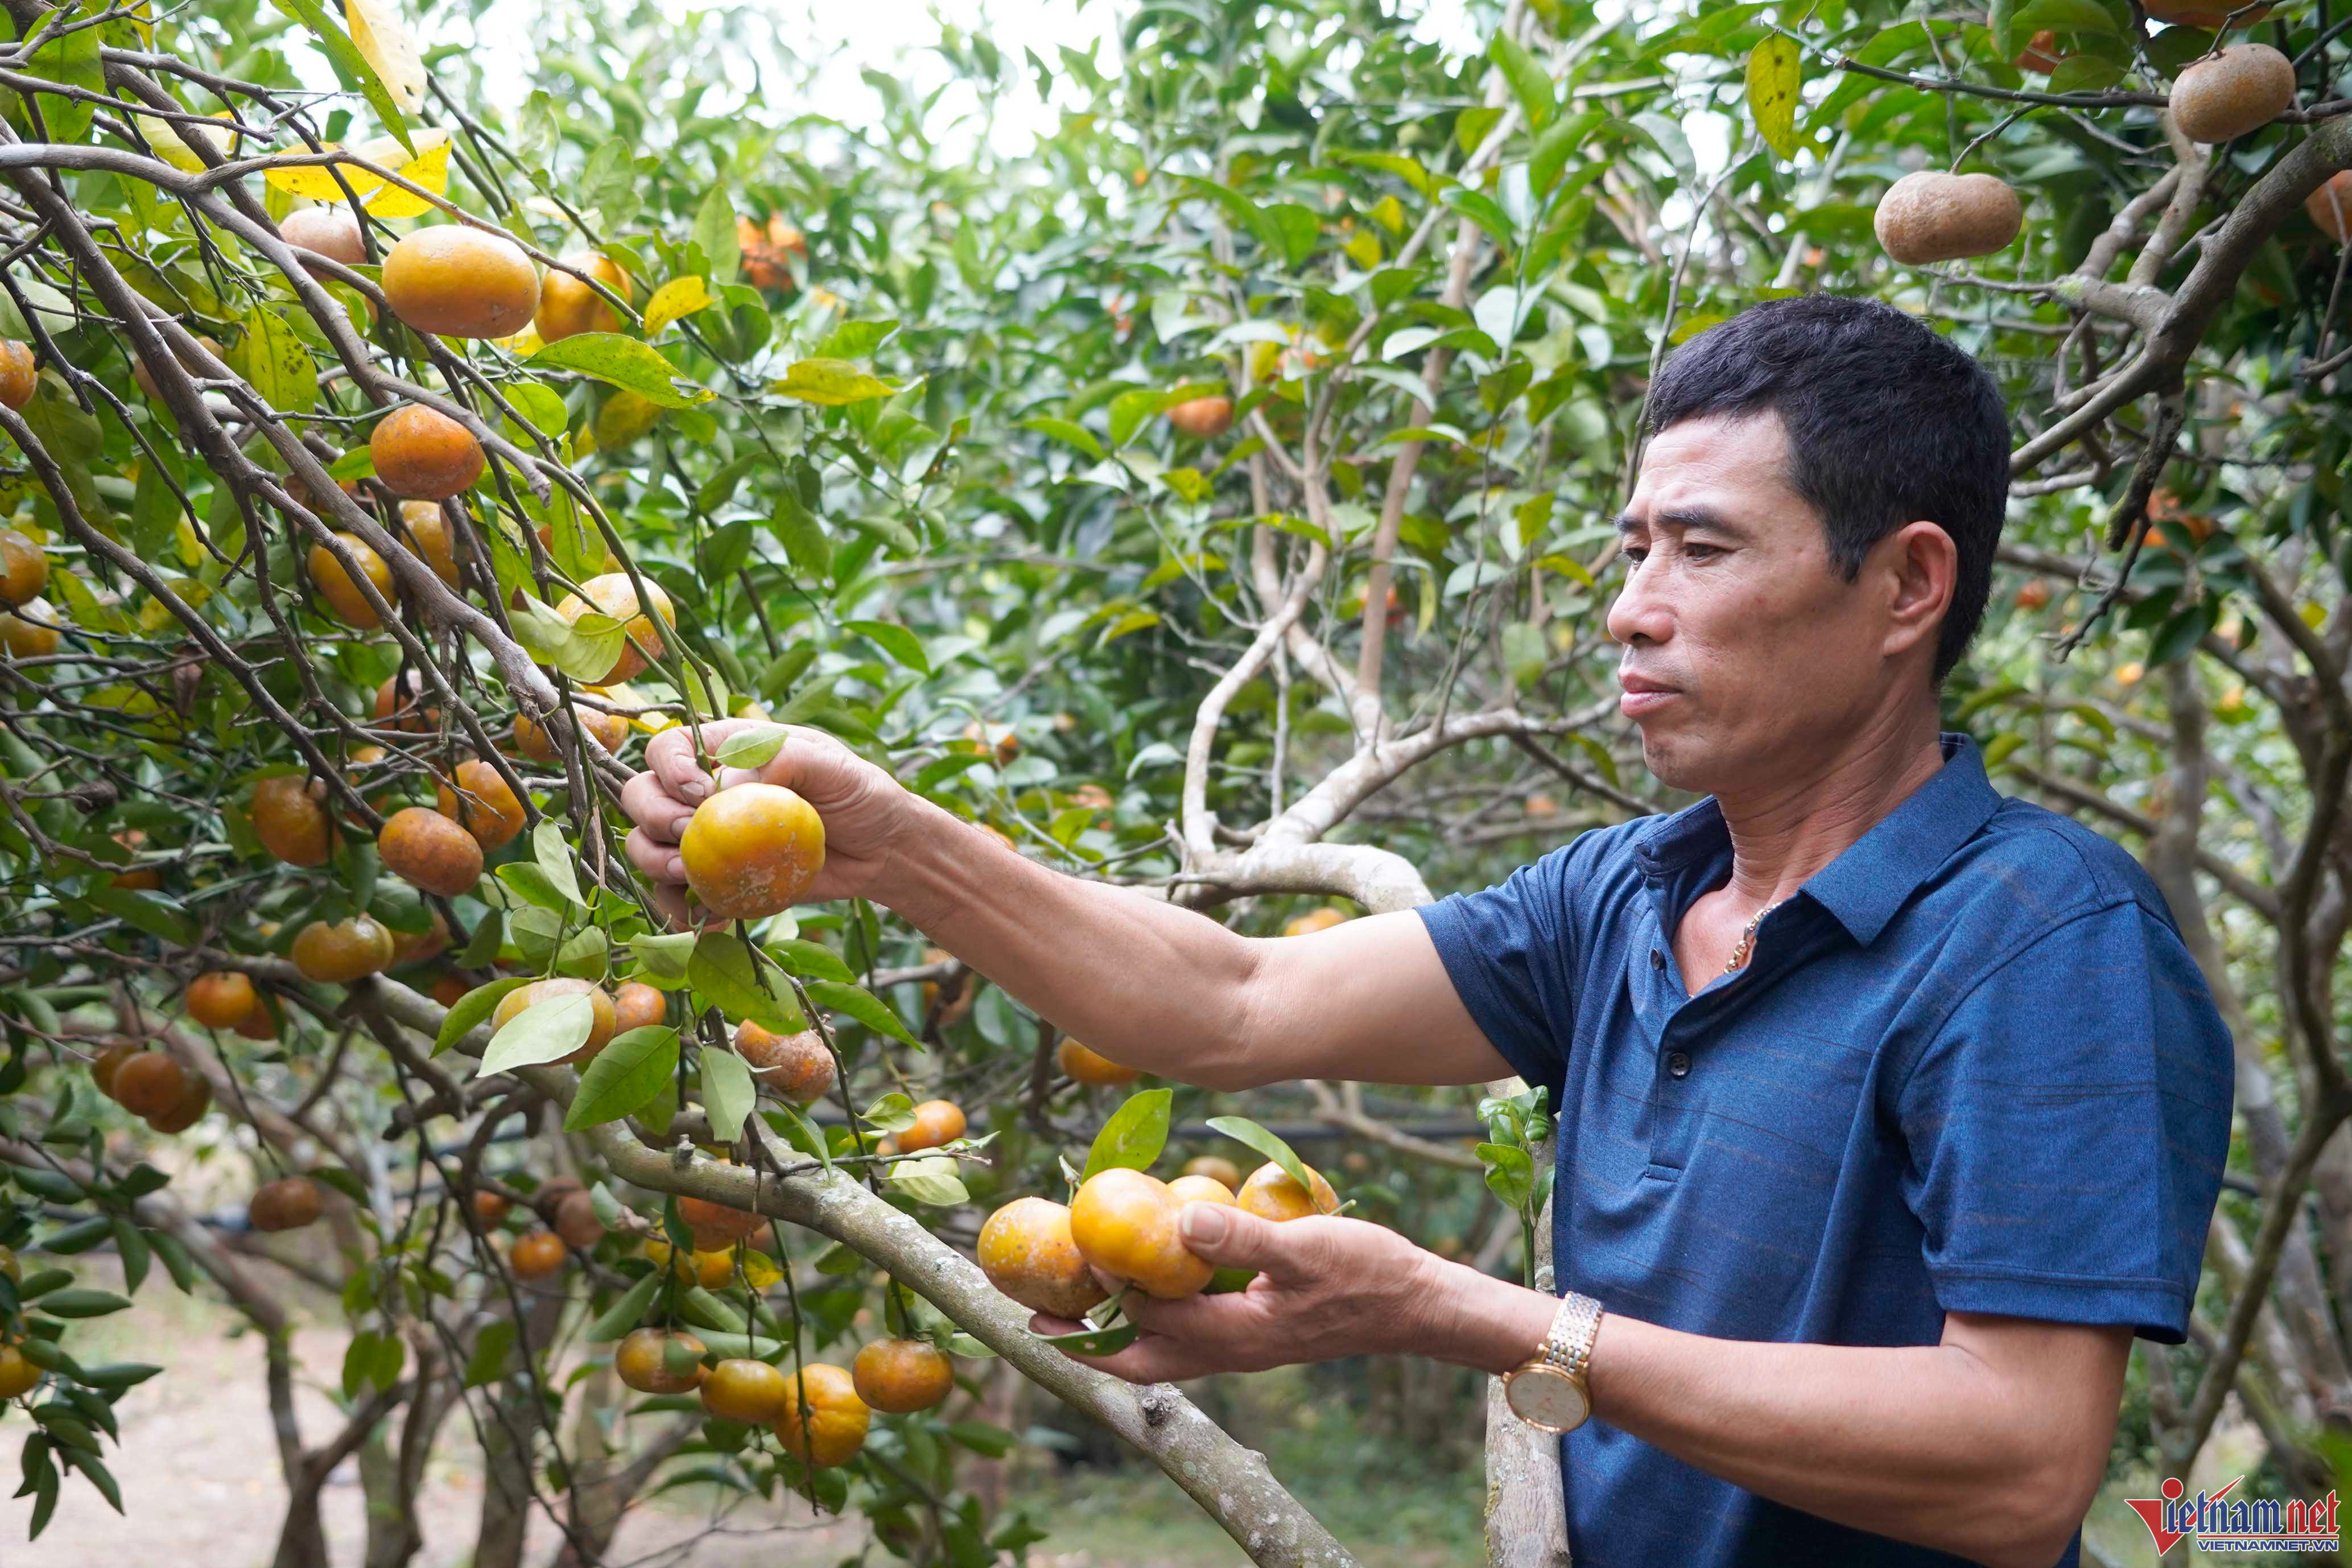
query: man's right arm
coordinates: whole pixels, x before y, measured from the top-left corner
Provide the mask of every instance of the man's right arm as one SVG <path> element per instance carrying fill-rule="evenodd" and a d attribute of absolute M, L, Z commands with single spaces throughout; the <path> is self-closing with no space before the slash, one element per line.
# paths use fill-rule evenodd
<path fill-rule="evenodd" d="M 921 798 L 823 732 L 793 728 L 784 747 L 756 776 L 800 792 L 826 822 L 828 866 L 811 893 L 816 900 L 863 895 L 890 908 L 1038 1015 L 1112 1060 L 1179 1080 L 1227 1090 L 1311 1076 L 1421 1085 L 1470 1084 L 1507 1078 L 1512 1070 L 1466 1012 L 1421 919 L 1409 911 L 1357 920 L 1313 935 L 1274 939 L 1240 937 L 1214 921 L 1140 892 L 1055 873 Z M 684 728 L 657 734 L 647 747 L 648 770 L 628 784 L 623 804 L 636 825 L 628 843 L 633 863 L 661 884 L 681 881 L 675 844 L 694 806 L 713 786 Z M 700 727 L 706 749 L 743 725 L 732 721 Z M 730 770 L 723 784 L 750 779 Z"/>

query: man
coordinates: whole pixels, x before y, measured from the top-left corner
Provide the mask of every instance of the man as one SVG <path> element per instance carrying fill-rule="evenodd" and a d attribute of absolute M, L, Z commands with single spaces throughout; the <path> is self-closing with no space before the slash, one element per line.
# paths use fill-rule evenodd
<path fill-rule="evenodd" d="M 1436 1258 L 1378 1226 L 1335 1217 L 1276 1226 L 1211 1205 L 1187 1206 L 1185 1237 L 1207 1259 L 1264 1270 L 1250 1292 L 1134 1306 L 1146 1335 L 1100 1365 L 1141 1382 L 1377 1352 L 1421 1353 L 1503 1374 L 1516 1369 L 1513 1407 L 1570 1429 L 1562 1443 L 1572 1551 L 1580 1565 L 2076 1563 L 2079 1524 L 2104 1476 L 2132 1335 L 2181 1342 L 2228 1142 L 2231 1044 L 2156 889 L 2122 850 L 2062 817 L 1995 794 L 1969 742 L 1938 732 L 1937 690 L 1981 619 L 2007 486 L 2006 419 L 1988 374 L 1927 328 L 1884 305 L 1816 296 L 1763 304 L 1684 346 L 1651 390 L 1648 446 L 1622 529 L 1625 578 L 1609 616 L 1628 715 L 1660 780 L 1711 797 L 1685 810 L 1589 833 L 1489 890 L 1291 940 L 1247 940 L 1199 915 L 1029 864 L 822 736 L 796 733 L 762 775 L 802 791 L 825 817 L 833 852 L 815 898 L 875 897 L 1061 1027 L 1121 1063 L 1228 1090 L 1306 1076 L 1462 1086 L 1516 1073 L 1549 1089 L 1560 1128 L 1554 1245 L 1565 1303 Z M 709 781 L 675 730 L 628 788 L 635 864 L 677 881 L 674 843 Z"/>

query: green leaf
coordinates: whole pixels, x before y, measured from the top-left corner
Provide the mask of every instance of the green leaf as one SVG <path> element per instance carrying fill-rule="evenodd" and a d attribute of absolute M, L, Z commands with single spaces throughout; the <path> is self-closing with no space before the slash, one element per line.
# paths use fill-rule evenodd
<path fill-rule="evenodd" d="M 894 1010 L 880 999 L 858 986 L 842 982 L 820 980 L 806 983 L 806 991 L 814 1002 L 909 1045 L 920 1046 L 920 1042 L 911 1034 Z"/>
<path fill-rule="evenodd" d="M 1107 454 L 1101 444 L 1092 433 L 1070 420 L 1041 416 L 1021 420 L 1020 426 L 1065 443 L 1097 459 L 1103 458 Z"/>
<path fill-rule="evenodd" d="M 523 1009 L 495 1033 L 476 1072 L 478 1077 L 557 1061 L 580 1049 L 588 1041 L 594 1023 L 593 1005 L 587 994 L 580 994 L 542 999 Z"/>
<path fill-rule="evenodd" d="M 713 761 L 721 766 L 749 770 L 761 767 L 780 752 L 789 733 L 783 725 L 755 724 L 729 736 L 712 753 Z"/>
<path fill-rule="evenodd" d="M 1772 33 L 1759 41 L 1750 53 L 1746 67 L 1747 101 L 1759 133 L 1768 146 L 1783 159 L 1793 157 L 1800 145 L 1794 121 L 1801 79 L 1801 60 L 1798 42 L 1784 34 Z"/>
<path fill-rule="evenodd" d="M 380 77 L 353 44 L 345 31 L 316 0 L 275 0 L 280 9 L 302 22 L 315 37 L 338 76 L 346 83 L 361 89 L 380 121 L 413 157 L 417 153 L 404 115 Z"/>
<path fill-rule="evenodd" d="M 688 980 L 692 989 L 730 1018 L 750 1020 L 775 1033 L 793 1034 L 808 1026 L 782 976 L 761 973 L 742 940 L 730 931 L 706 931 L 698 937 L 688 966 Z"/>
<path fill-rule="evenodd" d="M 1414 159 L 1402 154 L 1361 152 L 1339 152 L 1335 155 L 1337 161 L 1391 174 L 1402 180 L 1418 194 L 1427 196 L 1432 187 L 1432 178 L 1423 165 Z"/>
<path fill-rule="evenodd" d="M 243 334 L 225 358 L 231 368 L 246 379 L 271 409 L 284 416 L 307 413 L 318 401 L 320 386 L 316 365 L 305 343 L 285 319 L 274 310 L 258 307 L 242 318 Z"/>
<path fill-rule="evenodd" d="M 710 400 L 716 395 L 683 377 L 661 353 L 640 341 L 616 333 L 585 332 L 563 338 L 537 351 L 525 363 L 535 369 L 569 369 L 634 393 L 661 409 L 682 409 Z"/>
<path fill-rule="evenodd" d="M 1139 1326 L 1132 1321 L 1123 1321 L 1108 1329 L 1084 1329 L 1061 1335 L 1033 1335 L 1039 1342 L 1084 1355 L 1105 1356 L 1117 1353 L 1133 1342 L 1139 1333 Z"/>
<path fill-rule="evenodd" d="M 756 1104 L 757 1094 L 749 1066 L 731 1049 L 704 1046 L 699 1052 L 703 1106 L 715 1141 L 731 1144 L 740 1137 L 743 1121 Z"/>
<path fill-rule="evenodd" d="M 561 827 L 552 818 L 542 820 L 532 833 L 532 847 L 535 863 L 547 879 L 551 889 L 571 905 L 586 908 L 576 879 L 573 856 Z"/>
<path fill-rule="evenodd" d="M 171 900 L 159 894 L 142 889 L 99 886 L 82 896 L 85 900 L 138 930 L 181 945 L 193 945 L 200 939 L 196 926 Z"/>
<path fill-rule="evenodd" d="M 619 1340 L 639 1325 L 664 1282 L 663 1271 L 656 1269 L 635 1282 L 610 1307 L 592 1321 L 584 1331 L 584 1338 L 591 1342 L 603 1343 Z"/>
<path fill-rule="evenodd" d="M 1508 81 L 1531 130 L 1539 133 L 1549 124 L 1556 109 L 1552 84 L 1543 68 L 1523 46 L 1498 30 L 1490 40 L 1489 54 Z"/>
<path fill-rule="evenodd" d="M 896 623 L 871 619 L 858 619 L 841 622 L 843 630 L 865 637 L 875 643 L 898 663 L 926 675 L 931 674 L 930 666 L 919 638 L 905 626 Z"/>
<path fill-rule="evenodd" d="M 794 568 L 810 576 L 822 579 L 830 573 L 834 549 L 818 519 L 794 496 L 788 492 L 780 496 L 768 521 L 771 529 L 782 545 Z"/>
<path fill-rule="evenodd" d="M 742 1316 L 730 1306 L 701 1287 L 696 1286 L 679 1293 L 677 1300 L 681 1313 L 696 1325 L 723 1332 L 741 1333 L 747 1331 L 748 1325 Z"/>
<path fill-rule="evenodd" d="M 564 1119 L 564 1131 L 575 1131 L 625 1117 L 637 1110 L 670 1083 L 677 1066 L 679 1047 L 677 1029 L 667 1026 L 647 1026 L 628 1030 L 616 1037 L 585 1066 L 577 1093 Z"/>
<path fill-rule="evenodd" d="M 448 1049 L 489 1017 L 507 994 L 531 982 L 526 977 L 509 977 L 489 983 L 468 993 L 449 1008 L 436 1035 L 433 1054 L 437 1055 Z"/>
<path fill-rule="evenodd" d="M 1213 1130 L 1244 1143 L 1275 1163 L 1311 1197 L 1313 1191 L 1307 1166 L 1285 1141 L 1249 1118 L 1230 1115 L 1209 1119 L 1206 1124 Z"/>
<path fill-rule="evenodd" d="M 500 389 L 510 405 L 536 429 L 551 437 L 561 437 L 569 426 L 569 412 L 561 395 L 542 384 L 530 381 L 519 381 L 507 384 Z"/>
<path fill-rule="evenodd" d="M 836 359 L 812 358 L 793 363 L 782 379 L 770 384 L 770 392 L 823 406 L 840 406 L 887 397 L 901 390 L 848 362 Z"/>
<path fill-rule="evenodd" d="M 697 940 L 694 932 L 678 933 L 638 936 L 631 939 L 627 949 L 636 963 L 635 976 L 670 990 L 687 982 L 691 954 Z"/>
<path fill-rule="evenodd" d="M 1494 198 L 1466 187 L 1457 185 L 1447 188 L 1440 196 L 1444 205 L 1469 218 L 1488 233 L 1498 244 L 1507 247 L 1516 242 L 1516 228 L 1506 211 Z"/>
<path fill-rule="evenodd" d="M 879 1135 L 894 1135 L 914 1125 L 915 1118 L 911 1098 L 905 1093 L 894 1091 L 879 1097 L 871 1103 L 861 1115 L 861 1120 Z"/>
<path fill-rule="evenodd" d="M 127 1309 L 133 1304 L 129 1299 L 110 1291 L 89 1288 L 78 1288 L 50 1292 L 41 1299 L 40 1310 L 48 1315 L 68 1319 L 85 1319 L 106 1315 Z"/>
<path fill-rule="evenodd" d="M 1169 1134 L 1173 1090 L 1162 1088 L 1140 1091 L 1129 1097 L 1107 1121 L 1094 1141 L 1081 1177 L 1081 1183 L 1102 1171 L 1116 1168 L 1146 1171 L 1164 1150 Z"/>
<path fill-rule="evenodd" d="M 969 1201 L 969 1194 L 959 1174 L 958 1163 L 952 1156 L 940 1155 L 895 1162 L 886 1169 L 886 1179 L 891 1185 L 919 1203 L 933 1206 L 952 1206 Z"/>
<path fill-rule="evenodd" d="M 2029 0 L 2016 11 L 2010 23 L 2012 35 L 2021 34 L 2029 38 L 2037 31 L 2048 29 L 2062 33 L 2111 35 L 2119 31 L 2115 17 L 2098 0 Z"/>
<path fill-rule="evenodd" d="M 517 1336 L 517 1326 L 512 1319 L 501 1318 L 488 1323 L 479 1332 L 463 1374 L 463 1387 L 475 1388 L 499 1381 L 507 1374 Z"/>
<path fill-rule="evenodd" d="M 804 980 L 853 981 L 853 973 L 840 956 L 820 943 L 800 939 L 768 942 L 768 950 L 789 972 Z"/>
<path fill-rule="evenodd" d="M 1531 192 L 1538 198 L 1548 194 L 1557 182 L 1569 159 L 1608 118 L 1602 110 L 1590 110 L 1565 117 L 1549 127 L 1536 142 L 1528 164 Z"/>
<path fill-rule="evenodd" d="M 1534 1172 L 1532 1159 L 1525 1150 L 1513 1145 L 1481 1142 L 1475 1151 L 1486 1167 L 1486 1182 L 1490 1190 L 1506 1204 L 1517 1208 L 1524 1206 L 1533 1188 Z"/>

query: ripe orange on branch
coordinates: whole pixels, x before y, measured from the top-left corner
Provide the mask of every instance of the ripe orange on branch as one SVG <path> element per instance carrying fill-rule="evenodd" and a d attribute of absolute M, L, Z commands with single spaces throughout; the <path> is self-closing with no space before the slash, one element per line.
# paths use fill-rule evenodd
<path fill-rule="evenodd" d="M 16 529 L 0 527 L 0 597 L 11 605 L 28 604 L 37 599 L 46 588 L 50 573 L 47 554 L 30 538 Z M 5 369 L 0 369 L 0 378 L 5 378 Z"/>
<path fill-rule="evenodd" d="M 453 587 L 459 585 L 460 576 L 455 554 L 455 544 L 446 513 L 439 503 L 414 500 L 400 504 L 400 521 L 415 553 L 428 565 L 444 583 Z"/>
<path fill-rule="evenodd" d="M 273 1233 L 304 1226 L 316 1221 L 323 1211 L 323 1198 L 318 1184 L 309 1177 L 297 1175 L 274 1180 L 257 1189 L 248 1203 L 247 1223 L 256 1230 Z"/>
<path fill-rule="evenodd" d="M 13 1399 L 28 1392 L 39 1383 L 43 1374 L 41 1369 L 29 1361 L 12 1345 L 0 1345 L 0 1399 Z"/>
<path fill-rule="evenodd" d="M 310 574 L 320 594 L 338 618 L 355 628 L 369 629 L 381 624 L 379 616 L 341 559 L 324 543 L 313 544 L 307 558 Z M 356 534 L 341 531 L 334 536 L 380 597 L 390 603 L 395 592 L 392 570 L 382 555 Z"/>
<path fill-rule="evenodd" d="M 1166 411 L 1170 423 L 1185 435 L 1197 439 L 1210 439 L 1223 435 L 1233 423 L 1234 404 L 1231 398 L 1220 395 L 1192 399 L 1176 404 Z"/>
<path fill-rule="evenodd" d="M 680 838 L 679 850 L 689 887 L 707 908 L 725 919 L 757 919 L 780 912 L 801 900 L 824 864 L 824 830 L 820 816 L 798 794 L 782 786 L 752 782 L 718 792 L 698 805 Z"/>
<path fill-rule="evenodd" d="M 641 602 L 635 584 L 626 573 L 615 572 L 594 576 L 581 584 L 581 594 L 568 595 L 555 606 L 557 614 L 568 623 L 576 622 L 593 609 L 625 623 L 625 638 L 611 669 L 588 684 L 603 686 L 629 680 L 646 669 L 650 658 L 659 658 L 664 649 L 662 629 L 654 617 L 674 629 L 676 623 L 675 608 L 665 591 L 647 580 L 645 600 Z M 644 607 L 650 601 L 651 614 Z"/>
<path fill-rule="evenodd" d="M 615 1033 L 625 1033 L 631 1029 L 661 1024 L 667 1017 L 667 1002 L 662 991 L 644 983 L 635 981 L 623 984 L 614 993 Z"/>
<path fill-rule="evenodd" d="M 575 1250 L 589 1250 L 604 1238 L 606 1230 L 596 1213 L 593 1197 L 583 1190 L 566 1194 L 554 1206 L 551 1227 L 565 1243 Z"/>
<path fill-rule="evenodd" d="M 233 1028 L 259 1005 L 259 996 L 248 976 L 236 972 L 208 972 L 197 976 L 189 985 L 186 995 L 186 1011 L 199 1023 L 212 1028 Z"/>
<path fill-rule="evenodd" d="M 384 824 L 378 837 L 378 853 L 385 868 L 422 890 L 446 898 L 472 891 L 483 871 L 483 849 L 473 836 L 450 817 L 423 806 L 410 806 L 394 813 Z"/>
<path fill-rule="evenodd" d="M 509 1258 L 509 1266 L 519 1279 L 534 1281 L 551 1278 L 562 1271 L 569 1250 L 564 1241 L 551 1231 L 535 1230 L 527 1233 L 515 1241 Z"/>
<path fill-rule="evenodd" d="M 778 1419 L 792 1395 L 792 1384 L 780 1369 L 753 1358 L 725 1358 L 706 1372 L 698 1386 L 702 1405 L 712 1416 L 747 1426 L 766 1425 Z"/>
<path fill-rule="evenodd" d="M 1069 1208 L 1044 1197 L 1026 1196 L 997 1208 L 984 1224 L 977 1240 L 977 1261 L 989 1280 L 1001 1293 L 1034 1310 L 1075 1321 L 1108 1297 L 1075 1245 Z"/>
<path fill-rule="evenodd" d="M 1094 1268 L 1133 1284 L 1158 1299 L 1177 1299 L 1199 1293 L 1209 1282 L 1215 1267 L 1193 1254 L 1181 1242 L 1177 1221 L 1183 1202 L 1163 1182 L 1141 1171 L 1115 1168 L 1097 1173 L 1080 1186 L 1070 1206 L 1071 1235 L 1079 1254 Z"/>
<path fill-rule="evenodd" d="M 735 1037 L 736 1050 L 754 1068 L 753 1076 L 772 1093 L 801 1105 L 811 1104 L 831 1089 L 837 1075 L 834 1058 L 814 1029 L 786 1036 L 777 1035 L 747 1019 L 738 1026 Z"/>
<path fill-rule="evenodd" d="M 614 309 L 584 282 L 564 271 L 551 269 L 542 280 L 534 325 L 541 340 L 549 344 L 583 332 L 619 332 L 622 323 Z M 623 300 L 631 299 L 631 282 L 625 270 L 602 253 L 582 250 L 562 256 L 562 264 L 593 278 Z"/>
<path fill-rule="evenodd" d="M 367 255 L 359 221 L 347 205 L 311 205 L 291 213 L 278 225 L 280 237 L 288 243 L 347 266 L 365 265 Z"/>
<path fill-rule="evenodd" d="M 446 784 L 436 784 L 436 810 L 466 828 L 487 853 L 501 847 L 522 831 L 526 818 L 521 804 L 493 765 L 479 759 L 467 759 L 454 770 L 455 791 Z"/>
<path fill-rule="evenodd" d="M 624 1338 L 614 1354 L 614 1371 L 620 1381 L 634 1391 L 656 1394 L 673 1394 L 692 1392 L 700 1385 L 706 1374 L 700 1361 L 708 1347 L 696 1335 L 681 1331 L 647 1327 L 635 1330 Z"/>
<path fill-rule="evenodd" d="M 630 725 L 623 716 L 576 704 L 571 710 L 574 722 L 594 738 L 606 752 L 617 752 L 626 741 Z M 561 756 L 546 729 L 520 712 L 511 726 L 518 752 L 527 759 L 545 763 L 560 763 Z"/>
<path fill-rule="evenodd" d="M 863 1447 L 870 1425 L 870 1411 L 858 1394 L 851 1373 L 829 1363 L 815 1363 L 803 1365 L 797 1377 L 788 1382 L 783 1408 L 772 1424 L 785 1450 L 814 1469 L 835 1468 L 847 1463 Z M 801 1406 L 807 1405 L 805 1419 Z"/>
<path fill-rule="evenodd" d="M 2334 174 L 2305 199 L 2306 210 L 2315 226 L 2339 243 L 2352 239 L 2352 170 L 2345 170 Z"/>
<path fill-rule="evenodd" d="M 404 404 L 377 422 L 368 443 L 377 479 L 395 495 L 404 500 L 437 501 L 463 493 L 481 476 L 488 461 L 478 440 L 461 422 L 423 405 Z"/>
<path fill-rule="evenodd" d="M 314 921 L 304 927 L 292 942 L 290 955 L 296 966 L 306 977 L 323 983 L 346 984 L 385 970 L 391 963 L 394 942 L 390 930 L 370 917 L 362 914 L 339 921 Z"/>
<path fill-rule="evenodd" d="M 306 778 L 296 773 L 266 777 L 254 784 L 249 816 L 255 834 L 269 855 L 289 865 L 302 868 L 323 866 L 332 852 L 331 823 Z"/>
<path fill-rule="evenodd" d="M 927 1342 L 894 1338 L 873 1341 L 861 1348 L 853 1361 L 852 1373 L 856 1395 L 870 1408 L 891 1414 L 908 1414 L 938 1406 L 952 1392 L 954 1382 L 952 1363 L 941 1352 Z"/>
<path fill-rule="evenodd" d="M 1983 174 L 1958 174 L 1923 169 L 1897 179 L 1880 198 L 1874 217 L 1874 232 L 1887 255 L 1898 262 L 1914 265 L 1991 255 L 2011 245 L 2022 227 L 2022 206 L 2015 191 L 1997 177 Z"/>
<path fill-rule="evenodd" d="M 1182 1177 L 1206 1177 L 1215 1181 L 1230 1192 L 1239 1188 L 1244 1179 L 1242 1173 L 1234 1163 L 1221 1156 L 1202 1155 L 1188 1160 L 1182 1168 Z"/>
<path fill-rule="evenodd" d="M 914 1123 L 896 1135 L 898 1152 L 905 1153 L 938 1147 L 962 1136 L 968 1126 L 966 1115 L 961 1108 L 947 1100 L 935 1099 L 917 1104 L 913 1109 Z"/>
<path fill-rule="evenodd" d="M 180 1103 L 187 1089 L 187 1074 L 175 1058 L 160 1051 L 138 1051 L 120 1062 L 106 1085 L 111 1096 L 131 1113 L 142 1117 L 165 1114 Z"/>
<path fill-rule="evenodd" d="M 168 1110 L 144 1118 L 151 1131 L 160 1133 L 174 1134 L 184 1131 L 200 1120 L 211 1105 L 211 1090 L 205 1079 L 194 1074 L 185 1074 L 185 1088 L 179 1100 Z M 266 1011 L 257 1003 L 255 1016 L 267 1018 Z"/>
<path fill-rule="evenodd" d="M 13 410 L 20 410 L 29 403 L 37 389 L 37 370 L 35 356 L 29 345 L 16 340 L 0 341 L 0 403 Z"/>
<path fill-rule="evenodd" d="M 488 339 L 511 336 L 531 319 L 540 303 L 541 285 L 535 268 L 521 247 L 510 240 L 459 224 L 416 230 L 395 244 L 384 258 L 380 285 L 394 312 L 411 328 L 432 334 Z"/>
<path fill-rule="evenodd" d="M 2295 68 L 2285 55 L 2265 44 L 2239 42 L 2189 65 L 2179 73 L 2169 94 L 2169 107 L 2177 127 L 2193 141 L 2204 143 L 2221 143 L 2260 129 L 2294 105 L 2298 92 Z"/>

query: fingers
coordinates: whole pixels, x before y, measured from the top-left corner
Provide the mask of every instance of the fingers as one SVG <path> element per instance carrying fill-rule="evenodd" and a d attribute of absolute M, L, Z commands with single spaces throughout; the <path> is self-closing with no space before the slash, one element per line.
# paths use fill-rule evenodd
<path fill-rule="evenodd" d="M 646 746 L 648 769 L 673 797 L 691 807 L 714 792 L 717 784 L 704 769 L 697 754 L 698 726 L 679 725 L 654 736 Z M 704 722 L 698 727 L 702 749 L 713 750 L 730 735 L 750 726 L 756 721 L 730 719 Z"/>
<path fill-rule="evenodd" d="M 686 879 L 683 862 L 676 843 L 660 840 L 642 826 L 631 830 L 625 839 L 625 851 L 633 866 L 643 875 L 659 884 L 682 884 Z"/>
<path fill-rule="evenodd" d="M 1223 1358 L 1202 1347 L 1147 1333 L 1114 1355 L 1091 1356 L 1056 1346 L 1070 1359 L 1138 1384 L 1178 1381 L 1237 1368 L 1225 1365 Z M 1031 1331 L 1042 1337 L 1076 1332 L 1087 1325 L 1040 1313 L 1031 1319 Z"/>
<path fill-rule="evenodd" d="M 657 775 L 650 771 L 635 773 L 624 786 L 621 797 L 622 809 L 648 840 L 665 846 L 675 846 L 695 809 L 668 792 Z M 640 868 L 659 878 L 666 874 L 640 861 Z"/>
<path fill-rule="evenodd" d="M 1279 1225 L 1234 1206 L 1196 1201 L 1183 1204 L 1178 1224 L 1184 1247 L 1195 1256 L 1218 1266 L 1255 1268 L 1279 1279 L 1298 1275 L 1301 1253 L 1314 1239 L 1309 1233 L 1297 1229 L 1309 1222 L 1303 1220 Z"/>

